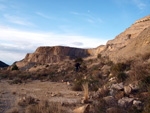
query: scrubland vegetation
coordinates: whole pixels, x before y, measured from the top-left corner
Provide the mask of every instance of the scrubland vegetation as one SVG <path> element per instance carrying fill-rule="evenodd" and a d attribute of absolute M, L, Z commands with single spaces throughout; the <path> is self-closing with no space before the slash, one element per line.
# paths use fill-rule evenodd
<path fill-rule="evenodd" d="M 139 55 L 135 56 L 134 60 L 126 60 L 123 62 L 113 63 L 108 57 L 104 57 L 99 54 L 96 59 L 91 59 L 85 60 L 81 58 L 78 58 L 74 60 L 66 61 L 62 63 L 58 64 L 45 64 L 45 68 L 40 68 L 35 71 L 21 71 L 14 65 L 11 70 L 4 69 L 0 73 L 0 80 L 9 80 L 9 84 L 26 84 L 35 80 L 47 81 L 54 82 L 68 82 L 73 85 L 71 85 L 71 89 L 75 91 L 84 91 L 84 100 L 82 104 L 89 104 L 90 108 L 89 112 L 92 113 L 149 113 L 150 111 L 150 53 L 146 53 L 143 55 Z M 18 103 L 18 105 L 23 107 L 26 113 L 63 113 L 62 105 L 57 104 L 46 101 L 44 103 L 38 102 L 32 97 L 29 97 L 24 100 Z M 77 73 L 74 66 L 75 62 L 80 62 L 81 66 Z M 16 109 L 11 113 L 19 113 L 20 111 Z"/>

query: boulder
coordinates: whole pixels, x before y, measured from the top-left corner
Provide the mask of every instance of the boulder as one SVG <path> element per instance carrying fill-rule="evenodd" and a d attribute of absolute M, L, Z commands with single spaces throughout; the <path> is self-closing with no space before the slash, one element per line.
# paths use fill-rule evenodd
<path fill-rule="evenodd" d="M 142 103 L 141 101 L 135 100 L 133 101 L 133 105 L 137 107 L 138 109 L 142 109 L 143 104 Z"/>
<path fill-rule="evenodd" d="M 108 105 L 114 105 L 115 101 L 115 98 L 112 96 L 108 96 L 103 98 Z"/>
<path fill-rule="evenodd" d="M 65 83 L 69 86 L 71 86 L 71 83 L 69 82 Z"/>
<path fill-rule="evenodd" d="M 134 98 L 123 97 L 123 98 L 118 100 L 118 105 L 121 107 L 125 107 L 125 108 L 133 104 Z"/>
<path fill-rule="evenodd" d="M 115 96 L 116 95 L 118 91 L 114 89 L 110 89 L 109 95 L 110 93 L 111 96 Z"/>
<path fill-rule="evenodd" d="M 117 82 L 116 77 L 112 77 L 108 80 L 110 81 L 108 82 L 115 83 Z"/>
<path fill-rule="evenodd" d="M 111 88 L 114 89 L 119 90 L 123 90 L 124 88 L 124 87 L 123 83 L 118 83 L 120 84 L 116 83 L 118 84 L 112 84 Z"/>
<path fill-rule="evenodd" d="M 115 95 L 115 99 L 119 100 L 120 99 L 124 97 L 124 92 L 122 91 L 121 91 L 117 92 L 117 94 Z"/>
<path fill-rule="evenodd" d="M 125 86 L 124 89 L 125 94 L 129 95 L 132 91 L 131 87 L 129 86 Z"/>
<path fill-rule="evenodd" d="M 87 104 L 83 106 L 75 109 L 74 108 L 73 113 L 89 113 L 90 106 L 91 105 Z"/>
<path fill-rule="evenodd" d="M 106 111 L 106 113 L 127 113 L 123 110 L 115 107 L 110 107 L 112 108 L 108 108 Z"/>
<path fill-rule="evenodd" d="M 129 86 L 132 90 L 133 91 L 137 91 L 139 89 L 138 85 L 134 84 L 129 84 Z"/>

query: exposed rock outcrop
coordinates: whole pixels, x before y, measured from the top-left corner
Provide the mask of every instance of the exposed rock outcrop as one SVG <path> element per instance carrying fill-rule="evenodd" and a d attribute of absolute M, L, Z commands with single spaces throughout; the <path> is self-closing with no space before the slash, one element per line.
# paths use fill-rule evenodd
<path fill-rule="evenodd" d="M 102 45 L 96 48 L 92 49 L 83 49 L 68 47 L 59 46 L 51 47 L 40 47 L 33 53 L 27 54 L 25 58 L 21 61 L 17 62 L 16 65 L 20 68 L 28 69 L 28 68 L 32 67 L 36 64 L 41 64 L 54 63 L 62 61 L 66 59 L 73 59 L 79 57 L 86 57 L 93 56 L 97 57 L 98 54 L 101 54 L 103 56 L 109 56 L 110 59 L 115 62 L 120 62 L 121 60 L 128 59 L 134 59 L 134 56 L 138 54 L 143 54 L 149 51 L 150 51 L 150 15 L 136 21 L 133 25 L 117 36 L 116 37 L 115 39 L 108 41 L 106 45 Z"/>
<path fill-rule="evenodd" d="M 96 51 L 101 50 L 100 53 L 104 56 L 109 56 L 110 59 L 116 62 L 120 61 L 121 60 L 130 58 L 136 55 L 137 54 L 146 52 L 150 50 L 150 19 L 150 15 L 138 20 L 132 25 L 122 33 L 117 36 L 116 37 L 115 39 L 108 41 L 106 45 L 102 47 L 98 47 Z M 100 52 L 97 53 L 95 54 L 98 54 Z"/>
<path fill-rule="evenodd" d="M 41 64 L 54 63 L 62 61 L 66 59 L 73 59 L 79 57 L 87 57 L 91 55 L 91 53 L 90 49 L 82 49 L 76 48 L 66 47 L 60 46 L 56 46 L 54 47 L 41 47 L 37 48 L 35 52 L 33 53 L 28 53 L 25 58 L 21 61 L 20 62 L 16 62 L 16 65 L 20 68 L 25 68 L 26 66 L 26 69 L 31 67 L 36 64 Z"/>

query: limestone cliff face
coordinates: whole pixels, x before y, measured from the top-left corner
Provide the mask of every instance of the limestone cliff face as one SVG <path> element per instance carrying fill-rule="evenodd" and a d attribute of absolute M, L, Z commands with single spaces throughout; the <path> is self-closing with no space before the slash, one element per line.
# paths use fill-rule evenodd
<path fill-rule="evenodd" d="M 54 63 L 62 61 L 66 59 L 73 59 L 79 57 L 87 57 L 91 55 L 90 50 L 86 49 L 73 48 L 69 47 L 57 46 L 53 47 L 41 47 L 37 48 L 35 52 L 33 53 L 28 53 L 25 58 L 21 61 L 16 63 L 18 67 L 23 67 L 27 65 L 30 67 L 29 64 L 31 65 L 32 68 L 32 65 L 37 64 L 41 64 Z"/>
<path fill-rule="evenodd" d="M 116 61 L 121 58 L 125 58 L 126 59 L 127 57 L 131 57 L 131 55 L 134 55 L 138 53 L 141 47 L 139 46 L 138 47 L 133 44 L 134 43 L 136 42 L 137 44 L 135 45 L 139 45 L 138 43 L 145 43 L 142 41 L 147 40 L 146 38 L 150 39 L 149 34 L 150 30 L 148 30 L 150 26 L 150 15 L 148 16 L 147 16 L 141 19 L 136 21 L 133 25 L 117 36 L 116 37 L 115 39 L 108 41 L 106 45 L 102 47 L 96 49 L 99 50 L 99 49 L 103 51 L 97 52 L 100 53 L 105 56 L 108 56 L 112 59 L 110 60 Z M 146 45 L 144 46 L 148 49 L 150 47 Z M 134 52 L 130 51 L 133 50 Z M 136 40 L 141 40 L 139 41 Z"/>

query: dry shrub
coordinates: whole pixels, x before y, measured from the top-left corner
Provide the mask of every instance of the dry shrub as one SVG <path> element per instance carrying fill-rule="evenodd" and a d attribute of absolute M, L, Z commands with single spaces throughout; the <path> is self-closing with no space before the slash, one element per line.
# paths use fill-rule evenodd
<path fill-rule="evenodd" d="M 150 57 L 150 52 L 148 52 L 142 55 L 142 60 L 144 61 L 149 59 Z"/>
<path fill-rule="evenodd" d="M 20 106 L 24 106 L 22 107 L 27 106 L 33 104 L 37 104 L 36 100 L 34 100 L 36 99 L 30 96 L 28 97 L 23 97 L 19 100 L 18 105 Z"/>
<path fill-rule="evenodd" d="M 74 79 L 74 84 L 72 88 L 72 90 L 77 91 L 82 91 L 82 84 L 86 81 L 83 77 L 83 75 L 77 74 L 76 77 L 75 81 Z"/>
<path fill-rule="evenodd" d="M 143 64 L 143 62 L 141 61 L 137 62 L 136 62 L 132 64 L 130 73 L 129 74 L 130 80 L 133 80 L 131 81 L 136 80 L 138 80 L 136 81 L 143 79 L 143 77 L 146 77 L 149 73 L 149 68 L 148 70 L 149 66 L 148 68 L 147 64 Z"/>
<path fill-rule="evenodd" d="M 113 75 L 115 75 L 120 73 L 121 72 L 125 71 L 127 69 L 128 65 L 124 63 L 118 63 L 113 65 L 112 64 L 111 71 Z"/>
<path fill-rule="evenodd" d="M 13 108 L 7 111 L 5 112 L 8 113 L 19 113 L 19 110 L 17 108 Z"/>
<path fill-rule="evenodd" d="M 93 109 L 93 113 L 106 113 L 107 105 L 105 101 L 106 100 L 100 99 L 99 98 L 96 104 L 95 102 Z"/>
<path fill-rule="evenodd" d="M 101 87 L 103 88 L 99 88 L 98 92 L 100 97 L 104 97 L 108 95 L 109 91 L 108 87 L 107 89 L 106 86 Z"/>
<path fill-rule="evenodd" d="M 25 113 L 63 113 L 63 111 L 61 105 L 60 105 L 56 103 L 49 103 L 48 101 L 44 101 L 36 105 L 31 105 L 27 107 Z"/>
<path fill-rule="evenodd" d="M 86 82 L 82 84 L 84 92 L 84 99 L 85 103 L 88 103 L 88 95 L 89 91 L 88 86 L 88 82 Z"/>
<path fill-rule="evenodd" d="M 19 78 L 16 78 L 9 83 L 11 84 L 21 84 L 22 82 L 23 81 Z"/>
<path fill-rule="evenodd" d="M 99 79 L 97 78 L 102 78 L 101 72 L 98 70 L 94 70 L 92 73 L 93 78 Z"/>
<path fill-rule="evenodd" d="M 122 72 L 118 74 L 117 77 L 117 81 L 120 82 L 124 82 L 128 76 L 127 75 L 126 73 Z"/>
<path fill-rule="evenodd" d="M 74 84 L 72 88 L 73 91 L 81 91 L 82 90 L 82 86 L 81 88 L 83 81 L 84 80 L 76 80 L 78 81 L 74 81 Z"/>

